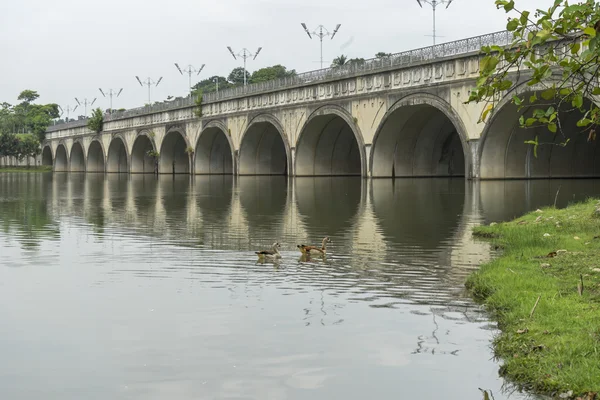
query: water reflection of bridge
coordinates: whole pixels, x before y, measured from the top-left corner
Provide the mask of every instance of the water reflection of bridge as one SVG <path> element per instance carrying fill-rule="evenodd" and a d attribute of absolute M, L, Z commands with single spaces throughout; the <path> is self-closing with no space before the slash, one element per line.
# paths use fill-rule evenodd
<path fill-rule="evenodd" d="M 485 246 L 472 242 L 469 227 L 478 217 L 477 208 L 465 193 L 465 180 L 365 180 L 353 177 L 339 178 L 326 177 L 310 178 L 205 176 L 190 178 L 186 176 L 158 177 L 146 175 L 51 175 L 47 184 L 48 214 L 52 220 L 60 221 L 66 219 L 89 226 L 100 241 L 108 238 L 107 234 L 150 238 L 153 244 L 248 252 L 250 259 L 255 248 L 268 246 L 275 240 L 282 241 L 287 259 L 297 260 L 296 243 L 318 243 L 323 236 L 330 235 L 334 243 L 325 263 L 311 265 L 312 273 L 318 273 L 323 285 L 343 275 L 355 276 L 348 288 L 360 296 L 366 287 L 401 298 L 407 295 L 414 300 L 440 290 L 444 286 L 460 286 L 464 277 L 486 253 Z"/>

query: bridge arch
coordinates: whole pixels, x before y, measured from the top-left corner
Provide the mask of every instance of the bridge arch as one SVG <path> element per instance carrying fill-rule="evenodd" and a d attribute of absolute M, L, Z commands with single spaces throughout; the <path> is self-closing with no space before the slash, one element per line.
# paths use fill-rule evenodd
<path fill-rule="evenodd" d="M 87 172 L 105 172 L 105 154 L 104 147 L 101 141 L 95 139 L 91 141 L 88 149 L 87 160 Z"/>
<path fill-rule="evenodd" d="M 439 97 L 426 93 L 415 93 L 400 99 L 389 108 L 376 131 L 374 136 L 370 160 L 370 169 L 372 177 L 450 176 L 469 176 L 471 155 L 466 138 L 466 129 L 460 118 L 449 103 Z"/>
<path fill-rule="evenodd" d="M 479 143 L 479 179 L 513 179 L 600 177 L 600 144 L 596 141 L 588 142 L 588 135 L 583 128 L 577 127 L 576 123 L 582 116 L 579 112 L 569 111 L 570 105 L 555 106 L 559 111 L 560 126 L 563 132 L 552 133 L 544 126 L 525 129 L 520 127 L 519 119 L 523 114 L 527 118 L 535 108 L 545 108 L 529 102 L 529 97 L 535 93 L 546 89 L 546 87 L 538 84 L 531 86 L 522 83 L 510 92 L 499 102 L 484 129 Z M 511 101 L 515 94 L 525 99 L 523 109 L 519 110 Z M 525 140 L 533 140 L 537 136 L 540 144 L 535 157 L 533 145 L 525 144 Z M 591 105 L 591 99 L 585 99 L 584 107 Z M 566 146 L 560 146 L 568 137 L 570 141 Z"/>
<path fill-rule="evenodd" d="M 52 166 L 53 164 L 53 157 L 51 145 L 47 144 L 43 147 L 41 156 L 42 160 L 42 165 L 45 166 Z"/>
<path fill-rule="evenodd" d="M 300 133 L 296 146 L 295 172 L 297 176 L 331 176 L 340 175 L 349 176 L 353 175 L 360 176 L 366 176 L 366 164 L 363 137 L 351 114 L 341 107 L 332 105 L 328 105 L 319 108 L 309 116 Z"/>
<path fill-rule="evenodd" d="M 70 172 L 85 172 L 86 168 L 85 155 L 83 144 L 80 140 L 77 140 L 72 143 L 71 149 L 69 167 Z"/>
<path fill-rule="evenodd" d="M 159 173 L 169 173 L 173 174 L 190 173 L 190 165 L 188 153 L 186 151 L 190 146 L 187 140 L 186 134 L 177 128 L 172 128 L 167 131 L 162 141 L 159 162 Z"/>
<path fill-rule="evenodd" d="M 108 173 L 128 173 L 128 161 L 129 157 L 128 155 L 126 141 L 122 136 L 117 134 L 118 135 L 114 135 L 110 143 L 107 156 L 106 171 Z"/>
<path fill-rule="evenodd" d="M 155 169 L 155 159 L 148 155 L 148 151 L 156 151 L 156 146 L 152 137 L 149 136 L 148 132 L 142 130 L 136 137 L 134 141 L 131 153 L 131 166 L 130 173 L 154 173 Z"/>
<path fill-rule="evenodd" d="M 235 171 L 233 151 L 233 144 L 227 128 L 224 124 L 218 121 L 210 121 L 199 134 L 195 149 L 194 170 L 194 174 L 231 174 Z"/>
<path fill-rule="evenodd" d="M 260 114 L 249 121 L 248 126 L 242 137 L 239 152 L 239 164 L 238 171 L 239 175 L 289 175 L 291 170 L 290 155 L 290 148 L 282 125 L 277 118 L 268 114 Z"/>
<path fill-rule="evenodd" d="M 54 172 L 68 172 L 68 154 L 66 149 L 66 145 L 61 141 L 58 145 L 55 152 L 54 167 Z"/>

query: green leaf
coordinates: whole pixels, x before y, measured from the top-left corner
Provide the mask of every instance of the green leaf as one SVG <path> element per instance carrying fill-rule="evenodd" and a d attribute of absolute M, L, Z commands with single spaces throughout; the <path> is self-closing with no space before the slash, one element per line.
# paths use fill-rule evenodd
<path fill-rule="evenodd" d="M 503 91 L 510 89 L 510 88 L 512 85 L 512 81 L 508 80 L 502 80 L 498 85 L 498 90 Z"/>
<path fill-rule="evenodd" d="M 514 104 L 518 106 L 522 104 L 522 101 L 518 96 L 514 95 L 513 94 L 512 99 L 514 103 Z"/>
<path fill-rule="evenodd" d="M 521 115 L 519 119 L 519 122 L 522 127 L 525 123 L 525 119 L 523 115 Z"/>
<path fill-rule="evenodd" d="M 583 33 L 593 38 L 596 36 L 596 30 L 592 27 L 586 27 L 583 31 Z"/>
<path fill-rule="evenodd" d="M 492 56 L 484 56 L 480 63 L 480 69 L 483 71 L 493 70 L 497 65 L 499 61 L 498 57 Z"/>
<path fill-rule="evenodd" d="M 579 127 L 585 127 L 591 124 L 592 122 L 591 120 L 586 118 L 581 118 L 583 119 L 578 120 L 576 124 L 578 128 Z"/>
<path fill-rule="evenodd" d="M 546 112 L 544 110 L 540 109 L 535 109 L 533 112 L 533 116 L 537 119 L 544 117 L 546 114 Z"/>
<path fill-rule="evenodd" d="M 555 93 L 556 93 L 555 89 L 550 88 L 550 89 L 545 90 L 541 93 L 541 97 L 545 100 L 551 100 L 555 97 Z"/>
<path fill-rule="evenodd" d="M 595 87 L 592 91 L 592 95 L 600 95 L 600 87 Z"/>
<path fill-rule="evenodd" d="M 567 95 L 571 94 L 572 90 L 569 88 L 565 88 L 561 89 L 559 93 L 560 93 L 561 96 L 569 96 Z"/>
<path fill-rule="evenodd" d="M 581 45 L 578 41 L 571 46 L 571 53 L 573 54 L 577 54 L 579 51 L 581 47 Z"/>
<path fill-rule="evenodd" d="M 529 101 L 531 103 L 533 103 L 537 101 L 538 100 L 537 95 L 535 92 L 534 94 L 530 96 Z"/>
<path fill-rule="evenodd" d="M 557 131 L 557 124 L 555 123 L 549 123 L 548 126 L 548 130 L 553 133 L 556 133 Z"/>
<path fill-rule="evenodd" d="M 545 115 L 547 117 L 548 117 L 553 114 L 555 113 L 555 108 L 552 106 L 551 106 L 546 110 Z"/>
<path fill-rule="evenodd" d="M 536 118 L 528 118 L 525 122 L 525 126 L 530 127 L 528 126 L 532 126 L 537 120 Z"/>
<path fill-rule="evenodd" d="M 480 121 L 482 121 L 484 122 L 486 118 L 490 111 L 492 111 L 493 107 L 493 105 L 492 104 L 488 104 L 488 105 L 484 110 L 481 117 Z"/>
<path fill-rule="evenodd" d="M 507 24 L 506 29 L 511 32 L 516 30 L 518 28 L 519 24 L 519 20 L 515 19 L 511 19 Z"/>
<path fill-rule="evenodd" d="M 572 102 L 573 107 L 580 108 L 583 106 L 583 96 L 581 93 L 577 93 L 573 99 Z"/>
<path fill-rule="evenodd" d="M 514 9 L 514 0 L 511 0 L 504 3 L 504 9 L 507 13 L 508 12 Z"/>
<path fill-rule="evenodd" d="M 520 20 L 521 24 L 526 25 L 528 21 L 528 19 L 530 12 L 528 11 L 523 11 L 521 15 Z"/>

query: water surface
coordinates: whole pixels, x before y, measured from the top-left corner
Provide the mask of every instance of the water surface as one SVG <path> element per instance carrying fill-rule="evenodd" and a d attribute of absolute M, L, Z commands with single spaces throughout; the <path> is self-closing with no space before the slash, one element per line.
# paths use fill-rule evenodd
<path fill-rule="evenodd" d="M 5 399 L 362 399 L 366 398 L 481 399 L 479 388 L 491 389 L 496 399 L 524 399 L 498 377 L 498 363 L 493 360 L 490 343 L 497 328 L 463 290 L 466 276 L 491 256 L 487 244 L 472 240 L 469 228 L 476 224 L 509 219 L 556 200 L 559 206 L 600 193 L 599 181 L 529 181 L 465 183 L 462 179 L 400 179 L 240 177 L 133 176 L 81 174 L 0 174 L 0 398 Z M 326 258 L 301 259 L 296 243 L 317 244 L 326 234 L 332 239 Z M 281 241 L 283 258 L 279 263 L 257 263 L 253 251 L 269 247 L 275 241 Z"/>

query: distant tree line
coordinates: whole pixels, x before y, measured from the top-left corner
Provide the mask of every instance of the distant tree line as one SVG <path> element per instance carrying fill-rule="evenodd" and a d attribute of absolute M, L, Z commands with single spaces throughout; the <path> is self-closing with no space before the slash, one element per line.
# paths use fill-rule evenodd
<path fill-rule="evenodd" d="M 198 96 L 203 93 L 215 92 L 217 88 L 220 90 L 243 85 L 244 79 L 244 70 L 241 66 L 233 69 L 227 77 L 215 75 L 196 83 L 192 88 L 193 89 L 192 96 Z M 270 81 L 282 78 L 296 76 L 297 73 L 295 69 L 288 70 L 287 67 L 278 64 L 269 67 L 265 67 L 257 70 L 252 73 L 246 70 L 246 82 L 249 84 Z M 331 67 L 336 67 L 352 63 L 360 63 L 365 62 L 365 58 L 354 58 L 350 59 L 344 55 L 340 55 L 333 60 Z M 382 58 L 391 56 L 391 53 L 379 52 L 374 57 Z"/>
<path fill-rule="evenodd" d="M 21 160 L 27 157 L 35 157 L 41 153 L 40 143 L 44 140 L 46 130 L 53 120 L 60 116 L 58 104 L 34 104 L 34 102 L 39 96 L 38 92 L 31 90 L 25 90 L 20 93 L 17 99 L 20 103 L 13 105 L 6 102 L 0 103 L 0 156 L 11 156 Z"/>

